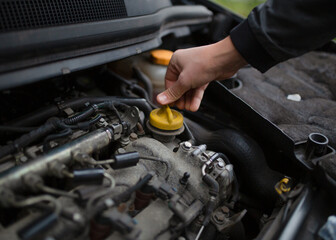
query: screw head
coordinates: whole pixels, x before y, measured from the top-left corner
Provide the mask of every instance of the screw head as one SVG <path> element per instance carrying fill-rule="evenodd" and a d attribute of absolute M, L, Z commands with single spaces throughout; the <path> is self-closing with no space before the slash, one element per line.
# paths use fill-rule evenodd
<path fill-rule="evenodd" d="M 82 220 L 83 219 L 81 214 L 79 213 L 74 213 L 73 216 L 73 220 L 77 222 L 81 222 Z"/>
<path fill-rule="evenodd" d="M 117 151 L 118 154 L 121 154 L 126 153 L 126 150 L 123 148 L 118 148 Z"/>
<path fill-rule="evenodd" d="M 225 219 L 224 215 L 220 214 L 215 214 L 214 216 L 215 220 L 219 222 L 223 222 Z"/>
<path fill-rule="evenodd" d="M 224 168 L 225 164 L 221 161 L 220 160 L 217 164 L 218 167 L 220 168 Z"/>
<path fill-rule="evenodd" d="M 25 162 L 29 159 L 25 156 L 21 156 L 19 160 L 20 160 L 20 162 L 24 163 Z"/>
<path fill-rule="evenodd" d="M 130 140 L 134 141 L 134 139 L 135 141 L 138 137 L 136 133 L 131 133 L 130 136 Z"/>
<path fill-rule="evenodd" d="M 222 207 L 221 208 L 221 212 L 225 214 L 228 214 L 230 211 L 228 207 L 224 206 Z"/>
<path fill-rule="evenodd" d="M 185 143 L 184 141 L 183 147 L 188 150 L 192 147 L 192 144 L 190 142 L 186 141 Z"/>

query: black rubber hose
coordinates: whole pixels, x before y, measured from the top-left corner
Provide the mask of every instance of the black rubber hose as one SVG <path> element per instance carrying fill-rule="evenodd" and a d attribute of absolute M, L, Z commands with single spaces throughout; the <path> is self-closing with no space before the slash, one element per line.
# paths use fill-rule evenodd
<path fill-rule="evenodd" d="M 209 175 L 207 174 L 203 176 L 202 180 L 208 185 L 209 189 L 209 195 L 211 196 L 207 204 L 207 206 L 204 215 L 204 219 L 202 224 L 204 227 L 207 226 L 210 221 L 210 219 L 211 215 L 215 208 L 216 204 L 216 199 L 219 193 L 219 185 L 217 181 Z"/>
<path fill-rule="evenodd" d="M 51 105 L 47 107 L 38 110 L 30 114 L 24 116 L 19 119 L 12 122 L 7 125 L 14 126 L 35 126 L 42 123 L 49 118 L 57 115 L 63 111 L 63 109 L 70 108 L 76 110 L 87 107 L 89 105 L 96 104 L 108 101 L 112 101 L 116 106 L 119 104 L 125 104 L 131 106 L 136 106 L 141 110 L 148 116 L 152 109 L 151 105 L 145 99 L 135 98 L 131 98 L 108 96 L 103 97 L 86 97 L 74 99 L 69 100 L 65 101 L 58 105 Z"/>
<path fill-rule="evenodd" d="M 23 148 L 36 141 L 48 135 L 56 130 L 60 128 L 66 129 L 70 128 L 71 129 L 88 129 L 90 126 L 99 121 L 99 119 L 102 117 L 99 113 L 95 118 L 87 121 L 78 123 L 75 125 L 68 125 L 64 123 L 65 122 L 57 118 L 52 118 L 44 124 L 35 130 L 23 135 L 19 138 L 13 141 L 13 143 L 0 147 L 0 158 L 12 153 L 19 149 Z M 74 118 L 74 122 L 78 120 L 78 121 L 82 118 Z"/>
<path fill-rule="evenodd" d="M 18 234 L 21 240 L 30 240 L 35 239 L 44 231 L 45 231 L 53 225 L 56 224 L 58 218 L 57 214 L 48 212 L 30 222 L 25 226 L 21 229 L 19 229 Z"/>
<path fill-rule="evenodd" d="M 60 127 L 59 128 L 65 129 L 69 128 L 71 129 L 75 129 L 88 130 L 91 126 L 99 121 L 102 117 L 99 113 L 97 116 L 92 119 L 89 120 L 84 122 L 80 122 L 74 125 L 69 125 L 64 123 L 64 122 L 60 121 L 56 124 Z"/>
<path fill-rule="evenodd" d="M 152 102 L 147 91 L 138 85 L 126 79 L 121 76 L 110 70 L 106 70 L 102 72 L 108 75 L 108 76 L 117 80 L 128 86 L 127 87 L 132 91 L 132 92 L 137 93 L 146 99 L 149 104 L 150 104 L 152 108 L 157 108 L 157 106 L 153 103 Z"/>
<path fill-rule="evenodd" d="M 208 174 L 207 174 L 203 176 L 202 180 L 208 185 L 209 189 L 209 194 L 214 197 L 217 197 L 219 192 L 219 185 L 217 181 Z"/>
<path fill-rule="evenodd" d="M 149 99 L 152 100 L 153 94 L 153 86 L 150 79 L 136 66 L 133 66 L 133 70 L 136 78 L 144 84 L 145 89 L 147 92 L 149 96 Z"/>
<path fill-rule="evenodd" d="M 16 150 L 27 146 L 37 140 L 47 135 L 57 129 L 57 123 L 58 119 L 56 120 L 57 119 L 49 121 L 47 123 L 32 131 L 28 133 L 23 135 L 19 138 L 13 141 L 13 143 L 0 147 L 0 158 L 1 158 L 16 151 Z"/>
<path fill-rule="evenodd" d="M 185 137 L 185 139 L 191 143 L 193 145 L 197 144 L 196 143 L 196 142 L 195 138 L 190 130 L 190 128 L 189 128 L 187 123 L 185 122 L 184 121 L 184 126 L 185 128 L 183 133 L 182 133 Z"/>
<path fill-rule="evenodd" d="M 95 104 L 92 105 L 92 106 L 83 112 L 76 115 L 72 117 L 65 119 L 64 122 L 66 124 L 72 125 L 82 121 L 86 119 L 92 115 L 97 112 L 98 108 L 99 107 Z"/>
<path fill-rule="evenodd" d="M 193 133 L 197 143 L 202 143 L 207 145 L 209 150 L 210 149 L 214 151 L 223 152 L 228 155 L 235 169 L 236 174 L 240 177 L 239 179 L 242 184 L 243 189 L 256 199 L 261 202 L 264 207 L 270 207 L 273 205 L 277 195 L 274 189 L 275 184 L 283 177 L 281 174 L 269 168 L 266 161 L 262 150 L 256 142 L 251 138 L 237 130 L 228 128 L 226 129 L 220 129 L 216 131 L 209 131 L 199 125 L 189 120 L 187 120 L 189 127 Z"/>
<path fill-rule="evenodd" d="M 50 149 L 49 142 L 53 140 L 55 140 L 63 137 L 70 136 L 68 135 L 72 134 L 72 130 L 70 128 L 66 128 L 68 129 L 65 129 L 59 133 L 48 135 L 44 140 L 43 146 L 43 150 L 44 152 Z"/>
<path fill-rule="evenodd" d="M 31 127 L 20 127 L 4 126 L 0 126 L 0 132 L 7 132 L 24 133 L 29 132 L 37 128 Z"/>

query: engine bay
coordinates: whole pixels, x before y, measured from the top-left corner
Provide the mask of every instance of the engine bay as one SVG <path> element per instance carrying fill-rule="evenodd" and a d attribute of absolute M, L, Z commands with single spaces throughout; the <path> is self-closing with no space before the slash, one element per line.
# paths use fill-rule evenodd
<path fill-rule="evenodd" d="M 131 239 L 144 239 L 157 238 L 166 234 L 169 238 L 179 236 L 183 230 L 189 238 L 195 238 L 200 227 L 208 224 L 214 211 L 229 216 L 229 207 L 217 205 L 221 202 L 234 203 L 238 196 L 238 184 L 232 165 L 223 153 L 208 150 L 205 144 L 197 145 L 193 136 L 185 123 L 175 131 L 161 130 L 147 123 L 153 103 L 141 98 L 133 98 L 108 96 L 96 97 L 86 96 L 60 101 L 21 118 L 4 132 L 9 138 L 19 136 L 8 144 L 1 146 L 1 206 L 12 213 L 10 217 L 2 219 L 2 226 L 10 226 L 1 232 L 1 236 L 8 239 L 44 239 L 48 236 L 57 237 L 66 233 L 66 239 L 89 237 L 93 239 Z M 228 217 L 228 226 L 238 221 L 246 213 L 242 211 L 230 221 Z M 109 70 L 104 70 L 110 76 L 122 78 Z M 44 122 L 38 127 L 24 127 L 19 125 L 33 126 Z M 171 112 L 182 115 L 176 111 L 166 107 Z M 205 207 L 206 215 L 199 215 Z M 151 228 L 159 222 L 159 226 Z"/>
<path fill-rule="evenodd" d="M 149 92 L 141 71 L 137 68 L 133 69 L 134 78 L 127 78 L 112 70 L 130 59 L 105 66 L 51 80 L 46 84 L 42 82 L 2 92 L 3 109 L 12 109 L 1 115 L 7 126 L 1 126 L 1 136 L 0 160 L 1 164 L 0 187 L 1 196 L 0 204 L 2 209 L 0 238 L 6 239 L 209 239 L 250 239 L 255 237 L 280 215 L 283 222 L 291 207 L 286 207 L 305 191 L 306 186 L 296 179 L 271 169 L 259 144 L 236 126 L 227 126 L 214 130 L 192 116 L 164 106 L 159 110 L 153 101 L 156 86 L 151 85 Z M 153 120 L 158 111 L 164 119 L 158 124 Z M 166 130 L 171 121 L 177 121 L 177 128 Z M 214 126 L 219 123 L 210 119 L 206 119 Z"/>
<path fill-rule="evenodd" d="M 2 33 L 0 80 L 0 239 L 20 240 L 121 239 L 235 240 L 254 239 L 322 239 L 329 216 L 335 215 L 336 181 L 335 120 L 335 54 L 316 52 L 282 63 L 263 75 L 248 65 L 240 70 L 236 76 L 209 84 L 199 110 L 195 113 L 177 109 L 173 106 L 158 106 L 155 99 L 157 94 L 164 90 L 164 77 L 169 59 L 157 59 L 153 51 L 171 51 L 213 43 L 222 39 L 241 21 L 240 17 L 208 1 L 199 0 L 195 1 L 103 1 L 93 9 L 91 1 L 71 2 L 55 1 L 55 5 L 67 8 L 71 19 L 65 14 L 57 14 L 46 1 L 35 6 L 44 11 L 52 11 L 53 21 L 38 18 L 42 23 L 21 27 L 13 23 L 24 21 L 10 12 L 4 17 L 12 19 Z M 107 5 L 116 13 L 105 17 L 103 10 Z M 8 7 L 21 8 L 20 4 L 5 0 Z M 38 15 L 38 11 L 28 12 L 25 18 Z"/>

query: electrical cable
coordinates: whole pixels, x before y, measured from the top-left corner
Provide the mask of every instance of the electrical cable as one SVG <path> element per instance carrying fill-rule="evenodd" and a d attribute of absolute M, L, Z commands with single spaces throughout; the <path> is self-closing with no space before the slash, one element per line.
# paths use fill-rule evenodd
<path fill-rule="evenodd" d="M 136 66 L 133 66 L 133 71 L 135 76 L 139 81 L 143 83 L 144 87 L 147 92 L 149 96 L 149 98 L 152 102 L 153 90 L 153 85 L 151 81 L 147 76 L 146 74 L 142 72 L 140 68 Z"/>
<path fill-rule="evenodd" d="M 138 85 L 134 83 L 133 83 L 119 75 L 112 71 L 107 69 L 106 69 L 102 72 L 104 72 L 111 77 L 121 82 L 127 86 L 132 92 L 137 92 L 145 98 L 152 108 L 157 108 L 157 107 L 151 100 L 149 96 L 147 91 Z"/>
<path fill-rule="evenodd" d="M 49 141 L 50 143 L 50 141 L 58 139 L 63 137 L 70 136 L 68 135 L 72 134 L 72 130 L 70 128 L 66 128 L 68 129 L 65 129 L 59 133 L 48 135 L 44 140 L 43 146 L 43 150 L 44 152 L 50 149 Z"/>
<path fill-rule="evenodd" d="M 15 207 L 19 207 L 19 208 L 31 206 L 44 201 L 51 202 L 54 206 L 54 210 L 55 214 L 59 214 L 61 210 L 61 206 L 57 200 L 49 195 L 40 195 L 42 196 L 33 197 L 20 201 L 13 200 L 9 202 Z"/>
<path fill-rule="evenodd" d="M 83 111 L 83 112 L 76 115 L 72 117 L 68 118 L 63 121 L 65 125 L 66 124 L 69 125 L 73 125 L 86 119 L 98 111 L 98 106 L 95 104 L 93 104 L 87 109 Z"/>
<path fill-rule="evenodd" d="M 97 104 L 99 108 L 99 103 L 106 102 L 112 102 L 116 106 L 126 105 L 131 106 L 135 106 L 145 113 L 148 117 L 152 109 L 152 108 L 145 99 L 133 98 L 118 97 L 112 96 L 105 96 L 103 97 L 85 97 L 72 99 L 64 101 L 57 105 L 51 105 L 47 107 L 42 108 L 24 116 L 8 124 L 10 126 L 16 127 L 29 126 L 33 126 L 42 122 L 49 118 L 57 115 L 61 113 L 65 108 L 70 108 L 76 111 L 77 110 L 89 106 L 87 105 Z"/>
<path fill-rule="evenodd" d="M 46 122 L 46 123 L 30 132 L 21 136 L 21 137 L 13 141 L 13 143 L 0 147 L 0 158 L 12 153 L 19 149 L 23 148 L 43 137 L 47 135 L 61 127 L 62 128 L 69 128 L 73 129 L 82 128 L 87 128 L 100 120 L 101 116 L 99 113 L 95 118 L 86 122 L 80 123 L 79 123 L 75 126 L 66 124 L 61 120 L 57 118 L 52 118 Z M 82 118 L 77 117 L 75 121 L 74 118 L 71 122 L 75 123 L 77 121 L 81 120 Z"/>
<path fill-rule="evenodd" d="M 49 187 L 45 185 L 41 184 L 40 183 L 37 187 L 42 191 L 46 193 L 47 193 L 58 196 L 62 196 L 76 199 L 76 198 L 80 197 L 77 194 L 68 192 L 61 190 Z"/>

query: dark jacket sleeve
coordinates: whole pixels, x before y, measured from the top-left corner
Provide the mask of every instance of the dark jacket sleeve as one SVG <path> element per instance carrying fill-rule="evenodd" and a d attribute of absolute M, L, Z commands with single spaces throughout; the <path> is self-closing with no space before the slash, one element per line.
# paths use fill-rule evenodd
<path fill-rule="evenodd" d="M 233 29 L 230 34 L 233 44 L 248 63 L 263 73 L 276 64 L 285 60 L 298 56 L 315 49 L 321 47 L 331 40 L 336 37 L 336 0 L 269 0 L 265 3 L 260 5 L 252 10 L 247 19 Z"/>

